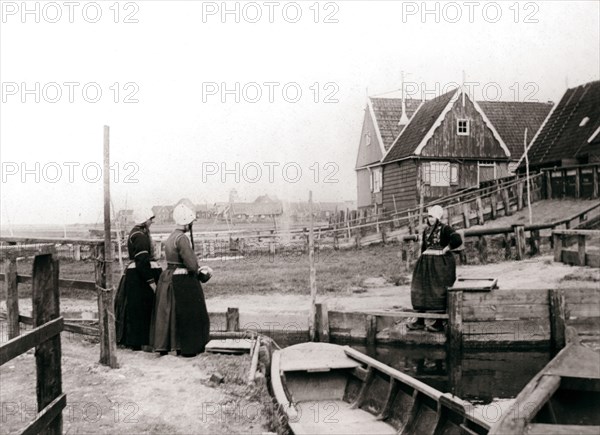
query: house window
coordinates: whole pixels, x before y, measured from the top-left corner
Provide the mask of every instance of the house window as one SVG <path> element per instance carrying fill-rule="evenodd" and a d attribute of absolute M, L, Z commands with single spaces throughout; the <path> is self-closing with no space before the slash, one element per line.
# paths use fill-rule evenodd
<path fill-rule="evenodd" d="M 445 187 L 458 184 L 458 164 L 447 162 L 427 162 L 423 164 L 423 183 L 436 187 Z"/>
<path fill-rule="evenodd" d="M 469 120 L 465 119 L 458 119 L 457 122 L 457 134 L 460 135 L 469 135 L 470 131 L 470 129 Z"/>
<path fill-rule="evenodd" d="M 478 184 L 487 181 L 493 180 L 497 178 L 497 167 L 495 162 L 478 162 Z"/>
<path fill-rule="evenodd" d="M 370 132 L 366 132 L 365 135 L 365 142 L 367 146 L 370 146 L 371 144 L 371 137 Z"/>
<path fill-rule="evenodd" d="M 371 173 L 371 180 L 372 192 L 375 193 L 381 192 L 382 186 L 382 168 L 374 168 Z"/>

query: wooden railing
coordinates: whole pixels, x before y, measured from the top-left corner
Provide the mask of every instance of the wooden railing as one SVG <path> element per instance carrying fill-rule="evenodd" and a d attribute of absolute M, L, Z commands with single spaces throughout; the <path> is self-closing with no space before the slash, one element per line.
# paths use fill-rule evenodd
<path fill-rule="evenodd" d="M 519 225 L 492 228 L 468 229 L 459 230 L 464 242 L 466 238 L 477 238 L 476 247 L 481 262 L 486 264 L 488 257 L 488 238 L 494 236 L 504 236 L 503 246 L 505 251 L 505 259 L 512 258 L 512 246 L 515 246 L 515 256 L 517 260 L 525 259 L 526 247 L 530 246 L 529 255 L 535 255 L 539 253 L 542 240 L 541 230 L 556 230 L 560 227 L 564 227 L 566 231 L 571 228 L 586 224 L 591 213 L 600 208 L 600 201 L 591 206 L 566 218 L 545 224 Z M 402 259 L 409 262 L 415 259 L 420 251 L 415 243 L 420 240 L 418 235 L 407 235 L 402 238 Z M 555 238 L 552 234 L 547 237 L 551 247 L 556 249 Z M 460 253 L 462 262 L 466 263 L 468 259 L 463 249 Z"/>
<path fill-rule="evenodd" d="M 600 252 L 591 253 L 586 251 L 586 239 L 591 237 L 596 239 L 600 238 L 600 230 L 567 230 L 556 230 L 552 231 L 552 235 L 554 248 L 554 261 L 583 266 L 600 267 Z M 566 246 L 568 239 L 577 238 L 577 251 L 568 250 Z"/>
<path fill-rule="evenodd" d="M 65 244 L 91 245 L 95 262 L 95 281 L 88 281 L 61 279 L 57 278 L 57 287 L 63 288 L 87 290 L 96 292 L 99 310 L 100 363 L 114 368 L 118 367 L 116 356 L 116 340 L 114 308 L 114 288 L 106 289 L 106 269 L 104 241 L 99 239 L 70 239 L 48 238 L 14 237 L 0 237 L 0 241 L 12 245 L 0 247 L 1 252 L 6 262 L 6 274 L 0 274 L 0 281 L 6 281 L 7 295 L 7 314 L 9 338 L 17 337 L 20 332 L 19 322 L 32 324 L 33 320 L 26 316 L 20 315 L 19 308 L 18 283 L 24 283 L 33 282 L 33 276 L 19 275 L 17 271 L 17 258 L 31 255 L 32 249 L 50 249 L 55 253 L 56 245 Z M 76 332 L 80 332 L 86 329 L 83 325 L 65 324 L 65 330 Z M 38 248 L 40 243 L 45 244 L 46 248 Z"/>
<path fill-rule="evenodd" d="M 59 291 L 58 284 L 59 266 L 58 261 L 53 258 L 53 245 L 41 247 L 36 253 L 32 247 L 27 253 L 35 255 L 32 278 L 33 322 L 34 329 L 20 336 L 15 337 L 0 346 L 0 366 L 35 347 L 36 368 L 37 376 L 36 384 L 38 414 L 32 422 L 28 424 L 22 433 L 29 435 L 44 433 L 56 435 L 62 434 L 62 411 L 66 405 L 66 395 L 62 391 L 61 350 L 61 343 L 60 334 L 64 327 L 63 320 L 59 312 Z M 10 255 L 17 250 L 21 256 L 25 251 L 21 249 L 9 250 L 3 249 L 4 254 Z"/>

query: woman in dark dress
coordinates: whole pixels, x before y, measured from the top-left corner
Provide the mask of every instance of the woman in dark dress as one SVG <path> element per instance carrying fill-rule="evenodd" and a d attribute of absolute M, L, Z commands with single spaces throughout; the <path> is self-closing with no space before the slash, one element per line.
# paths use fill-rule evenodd
<path fill-rule="evenodd" d="M 115 308 L 117 343 L 135 350 L 140 350 L 149 344 L 150 323 L 154 304 L 154 294 L 161 270 L 155 260 L 153 245 L 150 233 L 150 227 L 153 222 L 154 216 L 151 211 L 142 210 L 137 212 L 135 216 L 135 225 L 131 231 L 127 240 L 128 251 L 130 262 L 121 278 L 115 301 Z"/>
<path fill-rule="evenodd" d="M 462 242 L 461 236 L 448 225 L 442 223 L 443 210 L 441 206 L 435 205 L 428 210 L 427 226 L 423 233 L 421 253 L 414 270 L 411 287 L 411 301 L 414 309 L 419 312 L 445 312 L 447 305 L 447 288 L 452 286 L 456 279 L 456 265 L 454 257 L 451 251 L 461 246 Z M 425 326 L 424 318 L 419 318 L 414 322 L 409 324 L 408 329 L 426 329 L 432 332 L 437 332 L 443 330 L 443 322 L 438 319 L 431 325 Z"/>
<path fill-rule="evenodd" d="M 157 288 L 155 307 L 152 319 L 150 342 L 155 351 L 164 355 L 172 350 L 183 356 L 193 356 L 203 352 L 209 339 L 209 320 L 204 295 L 199 280 L 206 282 L 210 277 L 212 271 L 208 268 L 199 269 L 197 259 L 193 247 L 193 240 L 188 237 L 186 233 L 191 233 L 192 224 L 195 219 L 195 212 L 183 203 L 174 208 L 173 216 L 178 228 L 170 234 L 164 245 L 167 264 L 167 270 L 162 273 Z"/>

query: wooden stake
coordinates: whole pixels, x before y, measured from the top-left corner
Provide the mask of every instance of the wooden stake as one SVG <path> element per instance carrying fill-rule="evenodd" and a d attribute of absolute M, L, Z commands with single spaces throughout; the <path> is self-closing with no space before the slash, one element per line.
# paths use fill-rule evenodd
<path fill-rule="evenodd" d="M 309 258 L 310 280 L 311 304 L 310 303 L 309 328 L 310 340 L 315 342 L 316 336 L 316 295 L 317 291 L 316 284 L 316 272 L 314 258 L 314 236 L 313 207 L 312 190 L 309 193 L 309 213 L 310 217 L 309 226 L 308 244 Z"/>
<path fill-rule="evenodd" d="M 34 262 L 32 276 L 33 326 L 38 327 L 60 317 L 59 296 L 59 263 L 50 255 L 40 255 L 35 257 Z M 39 413 L 62 394 L 61 347 L 61 339 L 59 334 L 35 347 L 37 382 L 37 408 Z M 63 425 L 62 414 L 58 414 L 43 433 L 51 435 L 57 435 L 62 434 Z"/>
<path fill-rule="evenodd" d="M 9 340 L 14 338 L 20 335 L 19 312 L 18 282 L 17 265 L 17 259 L 10 257 L 6 263 L 6 284 L 7 294 L 6 299 L 8 322 L 8 336 Z"/>
<path fill-rule="evenodd" d="M 104 209 L 104 254 L 102 259 L 104 284 L 98 290 L 99 314 L 99 320 L 101 335 L 101 350 L 100 363 L 114 368 L 118 368 L 116 357 L 116 338 L 114 308 L 114 295 L 112 279 L 113 248 L 111 238 L 110 195 L 110 151 L 109 130 L 109 126 L 104 126 Z"/>

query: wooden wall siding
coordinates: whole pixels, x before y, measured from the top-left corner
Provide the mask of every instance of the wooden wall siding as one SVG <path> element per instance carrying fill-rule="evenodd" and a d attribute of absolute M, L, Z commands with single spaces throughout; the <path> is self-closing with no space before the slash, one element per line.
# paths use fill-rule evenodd
<path fill-rule="evenodd" d="M 413 160 L 406 160 L 404 161 L 391 163 L 384 166 L 383 173 L 383 206 L 386 211 L 395 212 L 394 203 L 395 200 L 397 210 L 399 211 L 416 206 L 418 202 L 417 177 L 417 167 L 418 163 Z"/>
<path fill-rule="evenodd" d="M 548 289 L 520 290 L 494 290 L 488 293 L 463 292 L 463 346 L 467 348 L 485 347 L 491 343 L 512 343 L 517 346 L 531 344 L 545 345 L 550 343 L 551 336 L 549 316 L 550 305 Z"/>
<path fill-rule="evenodd" d="M 370 173 L 368 169 L 361 169 L 356 172 L 357 176 L 357 208 L 370 207 L 372 204 L 371 198 L 370 181 Z"/>
<path fill-rule="evenodd" d="M 377 162 L 383 157 L 377 134 L 375 127 L 374 121 L 371 116 L 369 109 L 366 106 L 365 111 L 365 115 L 362 128 L 357 159 L 355 167 L 359 167 Z M 371 143 L 367 146 L 365 136 L 366 132 L 370 132 Z"/>
<path fill-rule="evenodd" d="M 485 124 L 480 114 L 476 111 L 474 106 L 468 98 L 465 99 L 465 106 L 462 105 L 462 98 L 459 97 L 446 117 L 422 151 L 421 156 L 441 158 L 445 157 L 489 159 L 506 158 L 506 155 L 499 143 L 494 137 L 491 131 Z M 457 119 L 470 119 L 470 134 L 466 136 L 457 136 Z"/>
<path fill-rule="evenodd" d="M 425 203 L 454 193 L 460 189 L 477 186 L 477 177 L 478 165 L 477 161 L 468 161 L 459 164 L 458 175 L 459 178 L 458 185 L 444 186 L 446 187 L 425 185 L 423 187 L 424 201 Z M 497 166 L 496 174 L 496 178 L 502 178 L 510 175 L 508 169 L 508 162 L 496 162 Z M 426 160 L 421 160 L 419 164 L 422 165 Z M 454 162 L 456 161 L 448 160 Z"/>

